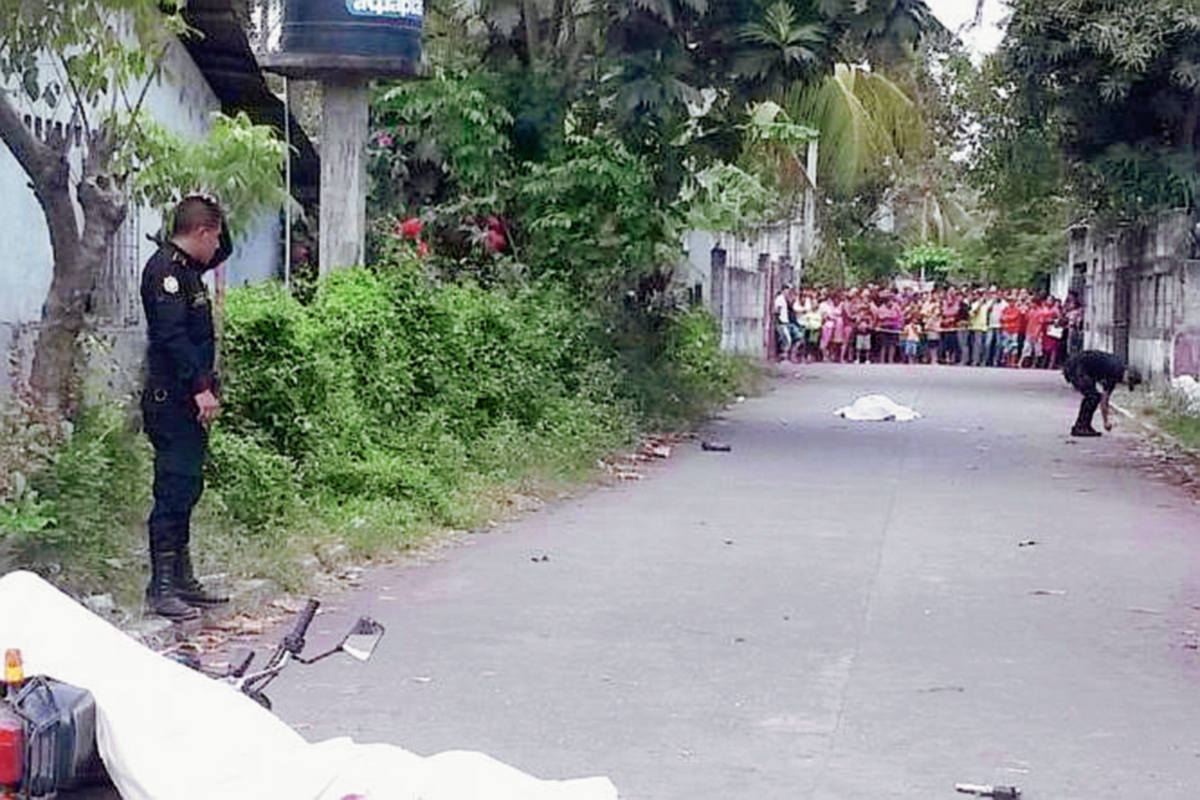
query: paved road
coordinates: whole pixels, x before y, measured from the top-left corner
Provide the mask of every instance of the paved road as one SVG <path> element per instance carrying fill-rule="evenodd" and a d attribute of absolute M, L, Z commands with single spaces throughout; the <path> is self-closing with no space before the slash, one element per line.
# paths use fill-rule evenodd
<path fill-rule="evenodd" d="M 390 628 L 376 660 L 366 665 L 342 662 L 291 671 L 272 688 L 278 713 L 314 740 L 336 735 L 396 743 L 423 754 L 458 748 L 481 750 L 544 778 L 607 774 L 629 800 L 856 800 L 953 798 L 955 782 L 1018 784 L 1028 800 L 1196 799 L 1200 794 L 1200 509 L 1194 497 L 1138 470 L 1129 431 L 1091 441 L 1066 438 L 1078 398 L 1058 374 L 961 368 L 816 365 L 787 371 L 767 395 L 735 406 L 712 426 L 733 452 L 710 453 L 688 444 L 642 481 L 598 489 L 485 534 L 429 565 L 381 569 L 360 589 L 330 603 L 347 609 L 319 617 L 312 641 L 331 636 L 350 612 L 369 611 Z M 830 412 L 866 392 L 883 392 L 925 414 L 914 423 L 848 423 Z"/>

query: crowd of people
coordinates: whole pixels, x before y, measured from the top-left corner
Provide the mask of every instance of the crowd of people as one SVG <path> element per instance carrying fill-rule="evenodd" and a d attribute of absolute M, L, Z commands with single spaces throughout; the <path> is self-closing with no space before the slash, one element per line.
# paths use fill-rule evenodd
<path fill-rule="evenodd" d="M 773 309 L 778 358 L 799 362 L 917 363 L 1053 369 L 1082 347 L 1083 308 L 1073 293 L 1063 300 L 1022 289 L 974 288 L 938 288 L 928 292 L 875 286 L 845 289 L 802 288 L 785 285 L 774 298 Z"/>

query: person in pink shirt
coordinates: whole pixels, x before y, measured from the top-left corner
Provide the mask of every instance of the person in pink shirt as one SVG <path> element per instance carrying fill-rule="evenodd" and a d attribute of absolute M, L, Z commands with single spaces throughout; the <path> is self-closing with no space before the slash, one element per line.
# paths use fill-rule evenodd
<path fill-rule="evenodd" d="M 1066 320 L 1059 299 L 1051 297 L 1049 301 L 1047 317 L 1046 331 L 1042 340 L 1042 345 L 1045 367 L 1052 370 L 1057 369 L 1066 327 Z"/>
<path fill-rule="evenodd" d="M 820 344 L 821 349 L 824 354 L 824 360 L 829 362 L 840 361 L 841 347 L 841 340 L 838 335 L 842 322 L 843 309 L 839 294 L 835 293 L 826 297 L 819 305 L 818 309 L 823 317 Z"/>

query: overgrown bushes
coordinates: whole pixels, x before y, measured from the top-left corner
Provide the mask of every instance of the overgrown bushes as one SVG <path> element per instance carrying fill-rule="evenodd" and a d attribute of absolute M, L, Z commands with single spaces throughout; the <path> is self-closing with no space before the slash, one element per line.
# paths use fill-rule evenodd
<path fill-rule="evenodd" d="M 305 305 L 275 285 L 238 289 L 227 295 L 222 346 L 223 408 L 211 437 L 206 491 L 194 521 L 200 569 L 270 576 L 287 585 L 304 581 L 298 562 L 338 549 L 362 556 L 394 551 L 432 527 L 471 528 L 495 517 L 509 495 L 563 486 L 588 474 L 599 457 L 627 443 L 640 427 L 679 424 L 733 395 L 743 377 L 736 362 L 719 352 L 716 327 L 704 311 L 663 309 L 633 315 L 625 336 L 574 294 L 556 284 L 485 290 L 471 283 L 439 285 L 426 278 L 415 261 L 401 257 L 395 265 L 338 272 Z M 133 603 L 144 579 L 144 518 L 150 506 L 151 453 L 128 403 L 89 406 L 73 426 L 39 418 L 35 404 L 8 403 L 0 423 L 10 435 L 0 453 L 0 536 L 10 559 L 61 576 L 80 591 L 112 590 Z"/>

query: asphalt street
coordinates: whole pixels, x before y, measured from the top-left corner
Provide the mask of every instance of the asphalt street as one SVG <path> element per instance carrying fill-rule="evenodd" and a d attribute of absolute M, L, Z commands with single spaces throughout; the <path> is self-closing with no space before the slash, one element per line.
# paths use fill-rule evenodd
<path fill-rule="evenodd" d="M 1068 437 L 1079 398 L 1058 373 L 945 367 L 815 365 L 784 368 L 765 395 L 738 403 L 712 422 L 705 436 L 731 444 L 730 453 L 707 452 L 689 441 L 644 477 L 587 491 L 447 549 L 428 563 L 384 567 L 369 573 L 362 587 L 330 599 L 309 637 L 313 647 L 328 642 L 358 613 L 372 614 L 389 628 L 375 659 L 366 665 L 338 658 L 286 673 L 270 690 L 278 714 L 314 741 L 342 735 L 397 744 L 424 755 L 448 749 L 479 750 L 546 779 L 607 774 L 628 800 L 854 800 L 954 798 L 956 782 L 1018 785 L 1028 800 L 1196 800 L 1200 787 L 1200 511 L 1194 495 L 1139 470 L 1132 425 L 1093 441 Z M 915 422 L 853 423 L 831 413 L 860 395 L 878 391 L 924 415 Z"/>

